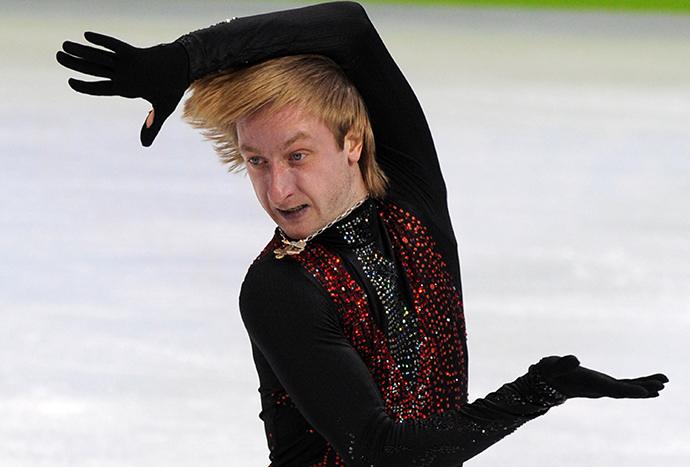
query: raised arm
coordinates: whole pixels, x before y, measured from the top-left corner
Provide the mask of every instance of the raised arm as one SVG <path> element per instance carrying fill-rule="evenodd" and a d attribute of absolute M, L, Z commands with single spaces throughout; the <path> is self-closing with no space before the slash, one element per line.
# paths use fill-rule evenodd
<path fill-rule="evenodd" d="M 173 112 L 191 82 L 208 74 L 229 68 L 248 66 L 267 59 L 286 55 L 317 54 L 328 56 L 342 67 L 362 95 L 371 117 L 377 148 L 377 159 L 391 181 L 390 198 L 397 201 L 408 201 L 424 213 L 445 232 L 452 235 L 446 205 L 446 193 L 431 135 L 422 110 L 411 88 L 392 58 L 361 6 L 351 2 L 333 2 L 302 8 L 239 18 L 190 33 L 169 44 L 140 49 L 113 38 L 94 33 L 85 33 L 86 40 L 102 48 L 66 42 L 57 57 L 59 62 L 70 69 L 105 79 L 97 82 L 72 79 L 68 83 L 79 92 L 94 95 L 116 95 L 145 98 L 153 105 L 155 115 L 142 127 L 141 140 L 145 146 L 150 145 L 167 117 Z"/>

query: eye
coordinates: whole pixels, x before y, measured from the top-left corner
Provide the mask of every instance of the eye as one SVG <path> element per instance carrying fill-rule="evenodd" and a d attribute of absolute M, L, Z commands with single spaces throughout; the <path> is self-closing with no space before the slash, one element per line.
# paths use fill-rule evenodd
<path fill-rule="evenodd" d="M 292 160 L 297 161 L 299 161 L 303 159 L 304 157 L 305 156 L 301 153 L 295 153 L 291 155 Z"/>
<path fill-rule="evenodd" d="M 246 162 L 247 164 L 254 165 L 255 166 L 260 164 L 260 158 L 256 156 L 255 156 L 247 159 Z"/>

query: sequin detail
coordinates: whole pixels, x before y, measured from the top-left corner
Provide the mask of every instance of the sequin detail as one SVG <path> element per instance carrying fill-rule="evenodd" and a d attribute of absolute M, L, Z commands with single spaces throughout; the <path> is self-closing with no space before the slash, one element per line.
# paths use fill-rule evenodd
<path fill-rule="evenodd" d="M 389 234 L 395 256 L 399 261 L 411 290 L 413 303 L 418 319 L 418 333 L 420 344 L 420 361 L 417 378 L 418 389 L 415 394 L 417 412 L 413 417 L 418 418 L 450 409 L 458 408 L 467 402 L 466 335 L 461 293 L 455 286 L 447 267 L 427 231 L 417 218 L 410 213 L 389 203 L 380 203 L 379 212 Z"/>
<path fill-rule="evenodd" d="M 416 319 L 400 332 L 410 337 L 411 330 L 415 329 L 413 362 L 407 366 L 398 363 L 405 346 L 410 347 L 410 340 L 394 351 L 383 331 L 376 325 L 370 310 L 366 292 L 349 271 L 341 257 L 318 242 L 311 242 L 303 252 L 288 259 L 300 263 L 330 295 L 340 315 L 344 333 L 366 365 L 382 395 L 387 412 L 398 422 L 409 418 L 419 419 L 446 410 L 459 408 L 467 402 L 467 383 L 464 316 L 461 295 L 426 229 L 415 216 L 387 202 L 376 202 L 376 207 L 389 235 L 394 253 L 410 288 L 412 311 Z M 379 253 L 361 246 L 357 252 L 364 268 L 371 268 L 367 276 L 371 278 L 376 268 L 386 268 L 381 260 L 370 256 Z M 336 452 L 329 446 L 324 459 L 317 466 L 343 465 Z M 381 280 L 377 293 L 380 298 L 386 294 L 386 287 L 395 280 L 393 276 Z M 364 229 L 365 225 L 353 225 L 343 233 L 351 236 L 354 243 L 357 239 L 357 229 Z M 280 240 L 277 236 L 263 251 L 271 251 Z M 406 378 L 404 374 L 408 368 L 414 368 Z"/>
<path fill-rule="evenodd" d="M 373 206 L 365 213 L 337 226 L 338 230 L 347 244 L 351 246 L 365 274 L 373 286 L 385 312 L 386 318 L 386 335 L 389 349 L 397 366 L 408 385 L 416 385 L 416 377 L 419 364 L 419 337 L 416 311 L 405 305 L 402 295 L 401 287 L 395 263 L 386 258 L 382 252 L 373 241 L 366 242 L 371 236 L 369 222 L 376 221 L 373 217 Z M 354 245 L 365 245 L 358 247 Z"/>
<path fill-rule="evenodd" d="M 418 418 L 449 409 L 458 408 L 467 401 L 466 389 L 465 330 L 461 296 L 425 228 L 415 216 L 387 202 L 376 202 L 378 211 L 389 235 L 395 256 L 399 261 L 410 288 L 416 329 L 415 348 L 419 358 L 415 362 L 415 376 L 409 383 L 403 375 L 405 368 L 398 363 L 386 336 L 374 322 L 365 290 L 350 273 L 340 257 L 318 242 L 311 243 L 302 254 L 291 258 L 307 269 L 331 296 L 341 316 L 343 331 L 367 366 L 382 394 L 387 411 L 396 419 Z M 363 226 L 347 229 L 351 234 Z"/>

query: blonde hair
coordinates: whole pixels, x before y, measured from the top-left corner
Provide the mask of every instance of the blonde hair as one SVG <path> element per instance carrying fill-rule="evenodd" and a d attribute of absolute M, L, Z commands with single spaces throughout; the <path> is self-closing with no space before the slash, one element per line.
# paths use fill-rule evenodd
<path fill-rule="evenodd" d="M 384 196 L 387 185 L 387 178 L 375 159 L 375 148 L 373 132 L 363 99 L 338 65 L 326 57 L 315 55 L 298 55 L 272 59 L 247 68 L 234 69 L 213 74 L 191 84 L 192 93 L 185 103 L 183 117 L 186 122 L 201 130 L 205 137 L 212 141 L 222 162 L 228 164 L 231 172 L 244 168 L 244 161 L 238 148 L 237 123 L 261 110 L 278 111 L 288 105 L 299 106 L 307 112 L 320 117 L 332 133 L 339 148 L 343 150 L 345 137 L 349 134 L 362 143 L 362 153 L 358 163 L 369 195 L 378 198 Z"/>

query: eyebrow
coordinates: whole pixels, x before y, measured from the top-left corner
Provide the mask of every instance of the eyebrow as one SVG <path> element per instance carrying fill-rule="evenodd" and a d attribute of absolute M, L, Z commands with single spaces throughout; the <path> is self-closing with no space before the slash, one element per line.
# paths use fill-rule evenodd
<path fill-rule="evenodd" d="M 245 153 L 249 153 L 258 154 L 258 151 L 252 147 L 247 145 L 242 144 L 239 148 L 241 154 Z"/>
<path fill-rule="evenodd" d="M 296 142 L 302 139 L 310 139 L 310 137 L 307 133 L 300 131 L 299 131 L 291 138 L 286 141 L 281 147 L 282 150 L 286 150 L 288 148 Z"/>
<path fill-rule="evenodd" d="M 280 149 L 284 151 L 285 150 L 298 141 L 302 139 L 311 139 L 311 137 L 306 133 L 302 131 L 299 131 L 280 146 Z M 258 150 L 250 146 L 242 144 L 239 148 L 241 152 L 245 152 L 249 153 L 258 154 L 259 152 Z"/>

